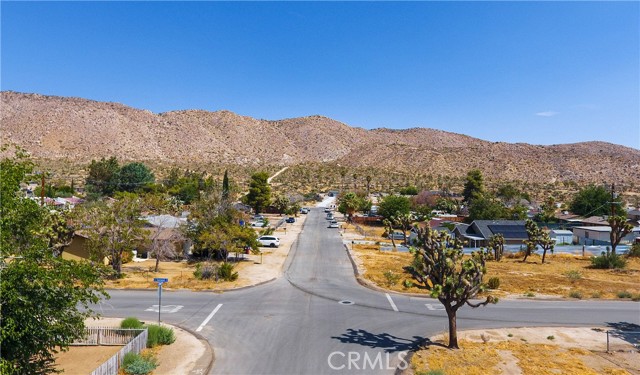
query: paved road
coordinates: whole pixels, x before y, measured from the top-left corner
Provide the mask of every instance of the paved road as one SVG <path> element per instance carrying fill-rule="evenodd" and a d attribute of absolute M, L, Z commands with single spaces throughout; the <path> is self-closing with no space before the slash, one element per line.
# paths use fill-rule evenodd
<path fill-rule="evenodd" d="M 397 365 L 403 365 L 403 355 L 424 337 L 447 330 L 446 314 L 437 300 L 382 293 L 363 288 L 355 280 L 352 267 L 337 230 L 328 228 L 321 209 L 315 208 L 309 214 L 303 231 L 293 247 L 285 267 L 285 277 L 258 287 L 220 294 L 203 292 L 163 292 L 163 308 L 175 312 L 163 312 L 162 320 L 198 331 L 206 337 L 214 348 L 216 360 L 212 374 L 328 374 L 345 373 L 368 374 L 391 374 Z M 505 300 L 496 305 L 477 309 L 463 308 L 458 315 L 458 329 L 503 327 L 604 325 L 608 323 L 625 322 L 640 323 L 640 304 L 631 302 Z M 136 316 L 149 321 L 157 319 L 157 311 L 145 311 L 157 303 L 157 293 L 146 291 L 110 291 L 112 298 L 100 306 L 104 316 Z"/>

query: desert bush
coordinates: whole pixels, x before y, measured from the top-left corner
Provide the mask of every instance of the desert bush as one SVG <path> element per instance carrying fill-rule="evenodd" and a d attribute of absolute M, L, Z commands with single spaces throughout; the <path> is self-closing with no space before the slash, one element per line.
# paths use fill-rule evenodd
<path fill-rule="evenodd" d="M 578 299 L 582 299 L 583 298 L 583 294 L 579 291 L 574 291 L 576 290 L 569 292 L 569 297 Z"/>
<path fill-rule="evenodd" d="M 120 325 L 121 328 L 128 329 L 142 329 L 144 324 L 135 317 L 128 317 L 122 321 Z"/>
<path fill-rule="evenodd" d="M 390 270 L 385 272 L 384 271 L 383 275 L 385 278 L 388 286 L 392 286 L 397 284 L 400 278 L 400 275 L 397 274 Z"/>
<path fill-rule="evenodd" d="M 599 291 L 595 291 L 597 292 L 593 292 L 591 296 L 591 298 L 601 298 L 601 292 Z"/>
<path fill-rule="evenodd" d="M 634 243 L 630 248 L 628 254 L 629 257 L 640 257 L 640 243 Z"/>
<path fill-rule="evenodd" d="M 406 278 L 403 282 L 403 287 L 408 289 L 409 288 L 413 287 L 414 285 L 413 281 L 411 280 L 407 280 Z"/>
<path fill-rule="evenodd" d="M 632 298 L 632 294 L 630 292 L 626 291 L 621 291 L 617 293 L 617 297 L 620 298 Z"/>
<path fill-rule="evenodd" d="M 162 326 L 153 324 L 155 325 L 147 325 L 148 333 L 147 347 L 152 348 L 158 345 L 169 345 L 175 341 L 175 336 L 173 330 L 167 327 Z"/>
<path fill-rule="evenodd" d="M 196 278 L 202 280 L 208 280 L 217 277 L 218 273 L 218 266 L 212 263 L 199 263 L 196 265 L 196 269 L 193 274 Z"/>
<path fill-rule="evenodd" d="M 640 302 L 640 294 L 636 294 L 631 297 L 632 301 L 638 302 L 639 300 Z"/>
<path fill-rule="evenodd" d="M 565 273 L 565 276 L 567 276 L 571 282 L 574 282 L 581 279 L 582 277 L 582 275 L 580 271 L 578 270 L 570 270 Z"/>
<path fill-rule="evenodd" d="M 612 253 L 608 254 L 602 252 L 600 256 L 594 257 L 591 258 L 592 268 L 599 269 L 621 269 L 625 267 L 627 261 L 623 258 L 617 254 Z"/>
<path fill-rule="evenodd" d="M 145 355 L 141 355 L 130 352 L 125 355 L 123 362 L 123 369 L 126 374 L 137 375 L 142 375 L 151 373 L 158 365 L 156 358 L 153 357 L 151 353 Z"/>
<path fill-rule="evenodd" d="M 237 280 L 238 276 L 238 272 L 233 271 L 235 266 L 231 263 L 225 262 L 220 265 L 217 270 L 217 274 L 220 279 L 227 281 L 233 281 Z"/>
<path fill-rule="evenodd" d="M 500 279 L 497 277 L 492 277 L 488 280 L 487 285 L 487 287 L 491 289 L 498 289 L 500 285 Z"/>

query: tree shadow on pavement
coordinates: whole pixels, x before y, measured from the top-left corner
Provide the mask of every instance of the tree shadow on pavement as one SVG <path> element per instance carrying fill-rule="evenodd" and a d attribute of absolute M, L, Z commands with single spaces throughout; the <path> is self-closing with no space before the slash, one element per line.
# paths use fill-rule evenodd
<path fill-rule="evenodd" d="M 436 345 L 441 346 L 441 344 L 433 343 L 429 339 L 417 336 L 413 336 L 412 339 L 407 339 L 398 337 L 385 333 L 376 334 L 360 329 L 347 329 L 347 331 L 340 336 L 331 337 L 344 343 L 358 344 L 372 348 L 383 348 L 386 353 L 391 353 L 401 351 L 412 351 L 427 346 Z"/>
<path fill-rule="evenodd" d="M 634 323 L 622 322 L 608 322 L 607 326 L 613 329 L 609 331 L 609 335 L 616 337 L 628 342 L 637 347 L 640 347 L 640 325 Z"/>

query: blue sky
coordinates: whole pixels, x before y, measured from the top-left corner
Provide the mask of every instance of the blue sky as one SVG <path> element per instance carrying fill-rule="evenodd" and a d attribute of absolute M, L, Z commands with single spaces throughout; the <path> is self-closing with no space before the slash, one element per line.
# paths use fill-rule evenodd
<path fill-rule="evenodd" d="M 117 102 L 155 112 L 185 109 L 226 110 L 258 118 L 277 119 L 319 114 L 362 128 L 396 128 L 429 127 L 496 141 L 550 144 L 598 140 L 640 148 L 640 2 L 158 2 L 1 2 L 1 89 Z"/>

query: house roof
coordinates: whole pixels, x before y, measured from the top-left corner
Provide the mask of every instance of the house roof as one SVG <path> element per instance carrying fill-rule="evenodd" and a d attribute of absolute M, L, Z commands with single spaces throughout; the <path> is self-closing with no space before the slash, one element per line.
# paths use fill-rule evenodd
<path fill-rule="evenodd" d="M 150 224 L 155 227 L 166 228 L 177 228 L 182 224 L 186 223 L 186 219 L 177 217 L 170 215 L 162 214 L 164 215 L 153 215 L 147 216 L 142 219 L 146 220 Z"/>
<path fill-rule="evenodd" d="M 609 226 L 582 226 L 580 227 L 576 227 L 573 229 L 579 229 L 587 231 L 598 232 L 611 232 L 611 227 Z M 639 232 L 640 232 L 640 227 L 636 227 L 632 228 L 632 233 Z"/>
<path fill-rule="evenodd" d="M 467 234 L 472 235 L 479 235 L 486 239 L 488 239 L 496 234 L 502 234 L 507 239 L 516 239 L 527 238 L 525 226 L 525 221 L 521 220 L 475 220 L 467 230 Z M 476 227 L 480 233 L 473 232 Z"/>
<path fill-rule="evenodd" d="M 553 230 L 551 230 L 550 233 L 558 235 L 572 235 L 573 233 L 573 232 L 569 230 L 555 229 Z"/>
<path fill-rule="evenodd" d="M 581 219 L 582 218 L 578 215 L 571 213 L 557 213 L 554 215 L 556 219 L 564 221 L 580 221 Z"/>
<path fill-rule="evenodd" d="M 608 225 L 608 223 L 606 219 L 602 216 L 590 216 L 592 217 L 585 218 L 579 221 L 582 223 L 591 224 L 595 224 L 600 225 L 604 224 Z"/>

